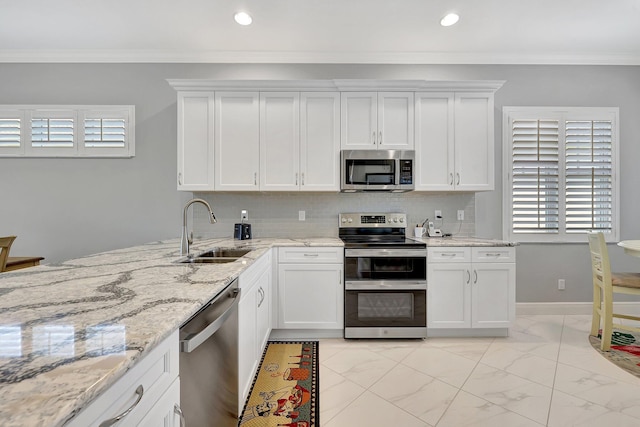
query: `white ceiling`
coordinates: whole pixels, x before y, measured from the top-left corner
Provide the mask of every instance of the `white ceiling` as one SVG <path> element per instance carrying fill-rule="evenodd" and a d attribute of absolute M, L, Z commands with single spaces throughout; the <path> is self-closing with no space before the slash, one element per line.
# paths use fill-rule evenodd
<path fill-rule="evenodd" d="M 187 62 L 320 63 L 408 63 L 421 64 L 454 63 L 502 64 L 621 64 L 640 65 L 640 0 L 182 0 L 0 0 L 0 62 Z M 243 9 L 253 15 L 253 25 L 243 28 L 233 21 L 233 13 Z M 447 28 L 439 26 L 440 18 L 450 11 L 456 11 L 461 17 L 457 25 Z"/>

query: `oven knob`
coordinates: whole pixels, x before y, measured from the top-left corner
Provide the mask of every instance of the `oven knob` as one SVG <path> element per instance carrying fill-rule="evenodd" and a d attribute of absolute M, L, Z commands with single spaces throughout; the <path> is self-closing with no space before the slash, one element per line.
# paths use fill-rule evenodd
<path fill-rule="evenodd" d="M 400 223 L 403 223 L 405 221 L 403 220 L 405 219 L 401 218 L 399 219 Z"/>
<path fill-rule="evenodd" d="M 348 222 L 347 221 L 347 219 L 346 218 L 342 218 L 341 222 L 344 223 Z"/>
<path fill-rule="evenodd" d="M 348 218 L 348 222 L 351 223 L 352 223 L 353 219 L 352 221 L 352 218 Z"/>
<path fill-rule="evenodd" d="M 393 220 L 396 224 L 398 221 L 398 219 L 397 218 L 393 218 Z"/>

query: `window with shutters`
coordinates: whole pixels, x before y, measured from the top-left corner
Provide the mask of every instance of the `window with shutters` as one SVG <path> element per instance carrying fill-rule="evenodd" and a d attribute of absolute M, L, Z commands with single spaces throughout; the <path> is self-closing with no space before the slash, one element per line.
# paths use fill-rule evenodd
<path fill-rule="evenodd" d="M 618 138 L 618 109 L 577 107 L 572 108 L 544 107 L 503 107 L 504 177 L 504 234 L 506 239 L 522 242 L 585 242 L 584 233 L 588 230 L 603 231 L 608 241 L 617 241 L 619 237 L 618 188 L 617 174 Z"/>
<path fill-rule="evenodd" d="M 20 105 L 18 106 L 0 106 L 0 157 L 133 157 L 135 153 L 134 106 L 44 106 Z"/>

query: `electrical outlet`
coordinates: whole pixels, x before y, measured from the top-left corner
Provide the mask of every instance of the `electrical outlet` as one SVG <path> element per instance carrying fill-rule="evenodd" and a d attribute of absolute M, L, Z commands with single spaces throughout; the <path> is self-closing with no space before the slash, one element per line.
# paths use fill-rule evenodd
<path fill-rule="evenodd" d="M 440 210 L 435 210 L 435 219 L 441 219 L 442 217 L 442 211 Z"/>
<path fill-rule="evenodd" d="M 457 213 L 457 219 L 460 221 L 464 220 L 464 210 L 458 210 Z"/>
<path fill-rule="evenodd" d="M 559 279 L 558 282 L 558 290 L 565 290 L 565 279 Z"/>
<path fill-rule="evenodd" d="M 304 210 L 300 210 L 299 213 L 299 221 L 305 221 L 306 213 Z"/>
<path fill-rule="evenodd" d="M 248 221 L 248 211 L 246 210 L 241 210 L 241 221 Z"/>

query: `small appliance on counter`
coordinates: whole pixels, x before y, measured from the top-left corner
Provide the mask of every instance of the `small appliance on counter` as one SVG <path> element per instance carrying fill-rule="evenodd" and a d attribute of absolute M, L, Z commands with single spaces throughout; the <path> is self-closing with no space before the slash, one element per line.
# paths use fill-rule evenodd
<path fill-rule="evenodd" d="M 247 240 L 252 239 L 252 237 L 251 224 L 245 223 L 236 223 L 234 226 L 234 238 L 238 240 Z"/>

